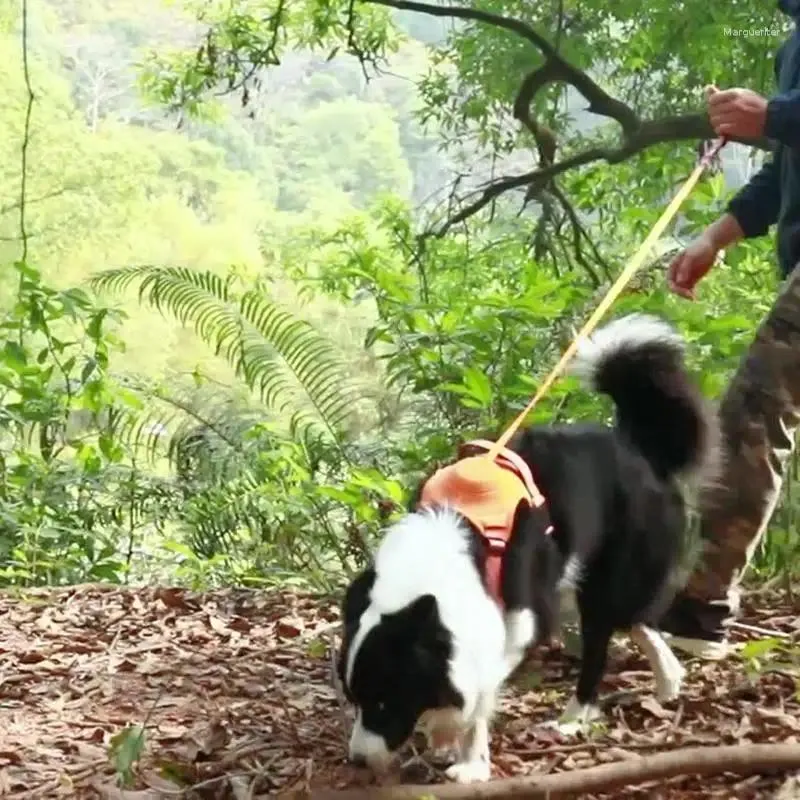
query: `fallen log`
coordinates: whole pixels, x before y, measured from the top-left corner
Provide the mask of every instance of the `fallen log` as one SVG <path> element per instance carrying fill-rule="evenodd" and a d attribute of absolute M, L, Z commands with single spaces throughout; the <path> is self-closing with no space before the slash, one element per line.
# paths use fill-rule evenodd
<path fill-rule="evenodd" d="M 774 771 L 800 770 L 800 744 L 745 744 L 741 745 L 684 748 L 579 770 L 546 775 L 505 779 L 476 784 L 403 785 L 387 787 L 371 786 L 357 789 L 335 790 L 330 789 L 302 790 L 276 795 L 283 800 L 395 800 L 520 800 L 536 800 L 610 791 L 656 780 L 663 780 L 684 775 L 716 775 L 727 772 L 742 776 Z"/>

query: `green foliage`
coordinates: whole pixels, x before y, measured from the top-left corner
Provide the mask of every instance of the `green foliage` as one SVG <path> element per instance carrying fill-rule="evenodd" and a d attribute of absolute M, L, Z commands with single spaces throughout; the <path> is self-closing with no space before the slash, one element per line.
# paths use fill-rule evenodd
<path fill-rule="evenodd" d="M 12 13 L 0 13 L 3 96 L 0 119 L 0 261 L 7 264 L 0 303 L 0 581 L 17 584 L 164 579 L 198 587 L 219 584 L 334 588 L 366 560 L 382 529 L 404 506 L 418 479 L 465 437 L 497 431 L 524 405 L 650 228 L 696 159 L 695 142 L 658 143 L 627 160 L 567 170 L 549 190 L 507 195 L 444 235 L 419 236 L 420 228 L 435 230 L 499 174 L 529 170 L 534 144 L 528 127 L 510 122 L 523 79 L 542 63 L 540 51 L 504 26 L 389 10 L 379 3 L 324 0 L 180 4 L 70 0 L 43 4 L 29 55 L 36 100 L 28 144 L 27 202 L 21 210 L 19 158 L 27 88 L 19 60 L 19 34 Z M 644 119 L 698 110 L 704 84 L 770 86 L 775 37 L 726 38 L 724 28 L 751 27 L 755 7 L 762 25 L 779 24 L 772 2 L 720 10 L 693 0 L 682 5 L 572 2 L 547 6 L 492 0 L 480 8 L 528 23 Z M 662 271 L 671 253 L 723 209 L 728 193 L 719 178 L 704 178 L 683 207 L 675 239 L 666 238 L 612 312 L 646 310 L 668 318 L 686 335 L 695 372 L 707 394 L 718 397 L 777 289 L 770 241 L 750 242 L 724 255 L 726 262 L 703 283 L 701 302 L 691 305 L 666 294 Z M 557 134 L 559 159 L 595 144 L 617 145 L 617 129 L 585 118 L 564 85 L 552 84 L 532 99 L 531 116 Z M 609 405 L 564 378 L 543 398 L 530 422 L 608 419 Z M 796 500 L 791 490 L 757 563 L 757 575 L 794 574 Z M 134 767 L 144 742 L 132 727 L 113 744 L 122 782 Z M 126 313 L 108 307 L 76 286 L 120 294 Z M 457 172 L 463 197 L 433 202 Z M 19 216 L 24 209 L 31 238 L 21 264 Z M 175 43 L 192 40 L 199 14 L 204 34 L 200 47 L 187 52 Z M 137 96 L 137 80 L 151 103 Z"/>
<path fill-rule="evenodd" d="M 766 637 L 749 641 L 737 654 L 744 663 L 748 678 L 755 682 L 765 673 L 774 672 L 793 677 L 795 681 L 795 696 L 800 690 L 800 650 L 788 639 L 776 637 Z"/>
<path fill-rule="evenodd" d="M 56 291 L 43 283 L 39 272 L 25 263 L 15 263 L 13 270 L 18 279 L 17 302 L 0 320 L 5 345 L 0 353 L 0 462 L 2 466 L 0 536 L 3 581 L 11 583 L 36 584 L 124 578 L 127 565 L 118 550 L 127 510 L 133 502 L 139 513 L 158 501 L 159 493 L 150 480 L 122 461 L 125 454 L 119 442 L 102 430 L 87 431 L 80 419 L 96 420 L 118 397 L 107 373 L 111 342 L 105 327 L 115 317 L 112 311 L 96 304 L 81 290 Z M 147 503 L 134 503 L 134 495 L 147 494 Z"/>
<path fill-rule="evenodd" d="M 235 275 L 222 278 L 210 272 L 199 273 L 184 268 L 141 266 L 110 270 L 95 276 L 91 283 L 96 290 L 122 290 L 135 282 L 139 284 L 139 298 L 160 311 L 172 314 L 184 325 L 191 324 L 200 337 L 233 366 L 236 375 L 277 415 L 291 413 L 290 424 L 292 433 L 300 437 L 323 434 L 336 443 L 341 442 L 341 430 L 346 424 L 354 399 L 344 378 L 344 368 L 327 339 L 306 322 L 272 302 L 260 287 L 237 291 Z"/>
<path fill-rule="evenodd" d="M 178 52 L 153 54 L 149 70 L 144 75 L 144 87 L 165 106 L 197 112 L 208 91 L 214 91 L 222 79 L 230 90 L 243 90 L 246 98 L 249 92 L 261 86 L 258 70 L 279 64 L 285 51 L 291 48 L 321 50 L 331 59 L 340 49 L 370 57 L 390 52 L 396 44 L 385 9 L 373 6 L 355 11 L 353 5 L 317 0 L 290 3 L 280 0 L 267 8 L 257 0 L 243 0 L 234 6 L 221 2 L 203 3 L 202 14 L 207 26 L 205 39 L 196 53 Z M 246 62 L 241 61 L 240 54 L 246 54 Z"/>

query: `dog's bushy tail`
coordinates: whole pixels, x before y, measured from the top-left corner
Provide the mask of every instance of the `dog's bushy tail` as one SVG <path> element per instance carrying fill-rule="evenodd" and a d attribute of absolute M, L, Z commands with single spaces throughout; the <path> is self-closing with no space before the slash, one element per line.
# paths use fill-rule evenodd
<path fill-rule="evenodd" d="M 617 409 L 617 427 L 622 435 L 645 456 L 657 474 L 664 479 L 677 478 L 703 484 L 713 482 L 719 467 L 719 431 L 716 417 L 689 376 L 684 361 L 684 341 L 671 326 L 659 318 L 642 314 L 633 314 L 613 321 L 601 328 L 579 346 L 573 369 L 591 388 L 611 397 Z"/>

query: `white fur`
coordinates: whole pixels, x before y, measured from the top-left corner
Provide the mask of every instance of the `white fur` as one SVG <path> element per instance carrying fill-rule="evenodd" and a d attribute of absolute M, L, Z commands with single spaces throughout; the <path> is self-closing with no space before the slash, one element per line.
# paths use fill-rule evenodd
<path fill-rule="evenodd" d="M 377 773 L 386 772 L 394 759 L 382 737 L 364 728 L 361 719 L 361 712 L 358 710 L 349 743 L 349 756 L 352 761 L 363 758 L 367 765 Z"/>
<path fill-rule="evenodd" d="M 679 694 L 686 671 L 672 651 L 660 633 L 644 625 L 637 625 L 630 632 L 630 638 L 642 649 L 649 661 L 655 677 L 657 698 L 662 702 L 668 702 L 675 699 Z"/>
<path fill-rule="evenodd" d="M 350 682 L 357 653 L 367 634 L 379 621 L 381 614 L 392 613 L 404 608 L 420 596 L 429 593 L 436 597 L 441 622 L 452 634 L 453 654 L 449 667 L 449 680 L 465 699 L 459 722 L 465 741 L 461 762 L 451 767 L 452 778 L 459 781 L 488 779 L 490 768 L 488 748 L 488 727 L 500 688 L 507 675 L 506 650 L 506 629 L 501 611 L 478 579 L 470 551 L 470 532 L 463 527 L 457 514 L 449 509 L 420 511 L 406 516 L 389 529 L 375 556 L 376 579 L 370 594 L 370 605 L 361 617 L 358 630 L 352 641 L 346 667 L 346 679 Z M 381 746 L 358 723 L 351 744 L 370 766 L 370 752 L 379 764 L 383 759 Z M 431 734 L 440 720 L 444 727 L 451 727 L 455 720 L 452 712 L 438 717 L 432 714 L 423 724 Z"/>
<path fill-rule="evenodd" d="M 581 378 L 590 388 L 594 388 L 595 375 L 598 369 L 608 357 L 617 352 L 660 341 L 666 343 L 682 352 L 684 348 L 683 340 L 671 326 L 659 318 L 646 314 L 636 313 L 614 320 L 595 332 L 587 339 L 583 339 L 578 345 L 575 358 L 571 367 L 571 372 Z"/>
<path fill-rule="evenodd" d="M 506 666 L 506 674 L 510 675 L 521 662 L 530 644 L 534 641 L 536 634 L 536 619 L 534 613 L 528 608 L 518 609 L 507 612 L 505 616 L 506 640 L 505 648 Z"/>
<path fill-rule="evenodd" d="M 598 707 L 591 705 L 581 705 L 574 694 L 570 699 L 564 711 L 558 720 L 544 724 L 544 727 L 556 728 L 563 736 L 572 736 L 580 733 L 584 733 L 590 728 L 592 723 L 602 719 L 603 715 Z"/>
<path fill-rule="evenodd" d="M 488 781 L 491 776 L 488 718 L 480 716 L 475 722 L 471 729 L 467 732 L 462 750 L 460 763 L 455 764 L 448 769 L 446 773 L 451 780 L 463 784 L 477 782 Z"/>

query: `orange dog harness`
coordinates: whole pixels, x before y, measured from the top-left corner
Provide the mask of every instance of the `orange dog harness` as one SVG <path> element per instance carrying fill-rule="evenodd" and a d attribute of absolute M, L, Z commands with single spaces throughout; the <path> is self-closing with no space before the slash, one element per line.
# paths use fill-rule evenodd
<path fill-rule="evenodd" d="M 484 454 L 492 449 L 494 443 L 484 440 L 476 440 L 463 445 L 459 450 L 459 460 L 435 472 L 422 488 L 420 506 L 442 505 L 452 507 L 469 520 L 481 533 L 488 545 L 486 576 L 488 589 L 498 604 L 503 605 L 500 582 L 502 557 L 511 534 L 516 509 L 522 500 L 537 508 L 545 505 L 545 500 L 535 483 L 532 472 L 525 461 L 516 453 L 503 446 L 496 460 Z M 552 530 L 551 525 L 547 530 L 548 535 Z"/>

